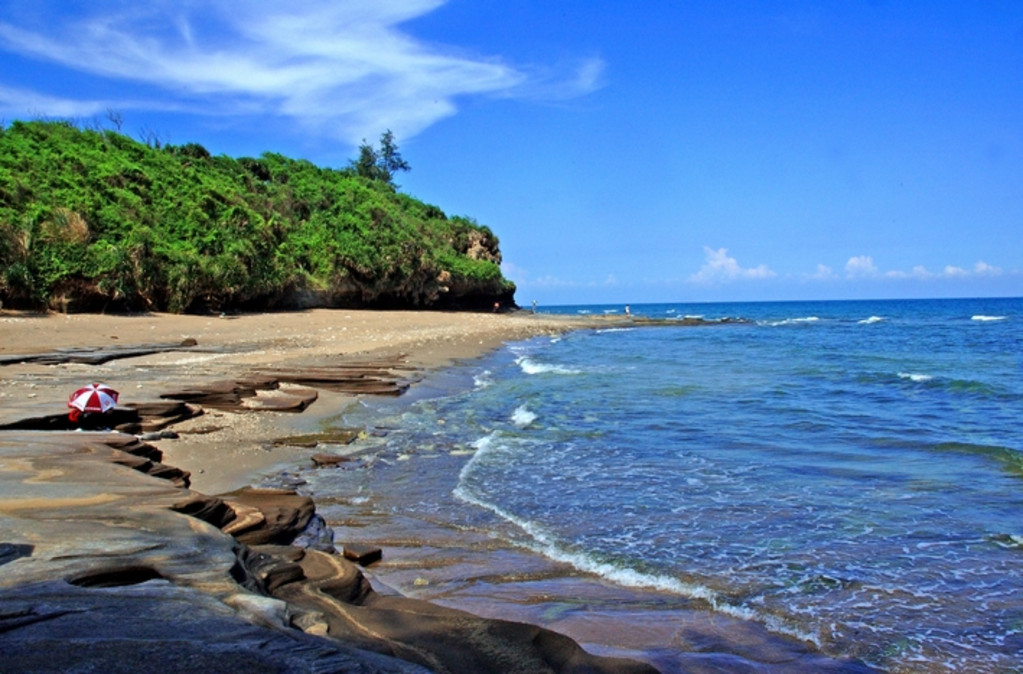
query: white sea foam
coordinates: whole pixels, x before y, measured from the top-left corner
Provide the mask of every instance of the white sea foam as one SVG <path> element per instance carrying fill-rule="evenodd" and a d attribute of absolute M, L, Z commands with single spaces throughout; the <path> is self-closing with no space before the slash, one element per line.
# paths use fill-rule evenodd
<path fill-rule="evenodd" d="M 536 362 L 528 357 L 523 356 L 515 360 L 525 374 L 533 375 L 550 373 L 572 375 L 581 373 L 577 370 L 575 370 L 561 366 Z"/>
<path fill-rule="evenodd" d="M 914 382 L 919 383 L 930 381 L 934 378 L 933 376 L 924 374 L 901 372 L 898 373 L 899 378 L 903 379 L 907 379 Z"/>
<path fill-rule="evenodd" d="M 976 315 L 971 317 L 971 320 L 981 322 L 986 322 L 999 321 L 1006 320 L 1006 316 L 977 315 Z"/>
<path fill-rule="evenodd" d="M 859 324 L 872 324 L 882 322 L 886 319 L 878 316 L 870 316 L 869 318 L 858 321 Z"/>
<path fill-rule="evenodd" d="M 490 370 L 485 370 L 474 376 L 473 380 L 475 388 L 480 389 L 487 388 L 493 384 L 493 377 Z"/>
<path fill-rule="evenodd" d="M 511 416 L 511 420 L 517 427 L 524 428 L 528 426 L 537 419 L 537 415 L 528 409 L 524 404 L 515 409 Z"/>
<path fill-rule="evenodd" d="M 775 321 L 766 322 L 765 324 L 772 327 L 777 326 L 812 324 L 820 321 L 820 318 L 815 316 L 810 316 L 808 317 L 791 318 Z"/>
<path fill-rule="evenodd" d="M 588 553 L 570 550 L 558 542 L 557 537 L 541 524 L 517 516 L 501 507 L 477 497 L 465 485 L 465 479 L 460 479 L 459 484 L 453 492 L 456 498 L 489 511 L 525 532 L 531 541 L 518 544 L 536 553 L 558 562 L 566 563 L 583 572 L 595 574 L 624 587 L 645 588 L 674 593 L 686 597 L 705 601 L 716 611 L 743 620 L 757 620 L 776 632 L 786 633 L 806 641 L 821 645 L 817 635 L 800 630 L 769 614 L 761 614 L 749 607 L 730 604 L 710 587 L 696 583 L 687 582 L 668 575 L 644 572 L 624 566 L 600 560 Z M 479 459 L 482 449 L 463 469 L 460 478 L 467 476 L 470 465 Z M 493 435 L 483 438 L 487 447 L 491 446 Z"/>

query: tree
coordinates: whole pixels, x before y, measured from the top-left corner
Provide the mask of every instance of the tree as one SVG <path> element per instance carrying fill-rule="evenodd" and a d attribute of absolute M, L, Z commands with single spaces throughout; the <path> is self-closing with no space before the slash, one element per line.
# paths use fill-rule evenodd
<path fill-rule="evenodd" d="M 410 165 L 401 157 L 392 131 L 388 130 L 381 135 L 379 151 L 375 149 L 364 140 L 359 148 L 360 154 L 359 158 L 351 163 L 358 175 L 375 180 L 380 180 L 394 186 L 393 175 L 399 171 L 411 171 Z"/>

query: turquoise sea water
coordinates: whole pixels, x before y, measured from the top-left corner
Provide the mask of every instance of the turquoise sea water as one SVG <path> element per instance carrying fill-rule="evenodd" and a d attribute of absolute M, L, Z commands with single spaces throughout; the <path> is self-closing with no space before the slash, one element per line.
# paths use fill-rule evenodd
<path fill-rule="evenodd" d="M 666 320 L 667 326 L 588 330 L 516 343 L 482 360 L 460 365 L 416 387 L 405 400 L 368 402 L 343 420 L 382 428 L 366 445 L 362 469 L 317 473 L 310 484 L 316 494 L 365 499 L 415 522 L 483 533 L 617 584 L 693 599 L 707 611 L 762 624 L 774 633 L 796 637 L 833 657 L 854 658 L 891 671 L 1020 671 L 1023 647 L 1023 299 L 978 299 L 960 300 L 662 305 L 632 305 L 632 313 Z M 551 313 L 622 313 L 623 307 L 540 307 Z M 696 327 L 670 325 L 683 316 L 744 320 Z"/>

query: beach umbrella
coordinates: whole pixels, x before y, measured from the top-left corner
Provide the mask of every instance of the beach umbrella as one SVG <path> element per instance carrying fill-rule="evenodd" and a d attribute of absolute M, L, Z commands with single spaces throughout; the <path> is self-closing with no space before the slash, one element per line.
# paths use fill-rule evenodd
<path fill-rule="evenodd" d="M 79 410 L 84 413 L 103 413 L 113 408 L 117 404 L 119 393 L 113 389 L 103 384 L 94 383 L 76 390 L 68 400 L 68 407 Z"/>

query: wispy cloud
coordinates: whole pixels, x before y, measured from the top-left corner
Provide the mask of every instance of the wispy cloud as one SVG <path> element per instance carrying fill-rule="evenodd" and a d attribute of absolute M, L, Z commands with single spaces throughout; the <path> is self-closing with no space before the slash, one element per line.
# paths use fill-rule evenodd
<path fill-rule="evenodd" d="M 920 265 L 914 266 L 910 271 L 894 270 L 882 271 L 874 262 L 873 257 L 864 255 L 851 257 L 847 262 L 845 267 L 846 277 L 850 279 L 913 279 L 922 280 L 963 278 L 980 276 L 987 277 L 1000 276 L 1005 272 L 1000 268 L 979 260 L 971 270 L 952 265 L 946 265 L 941 271 L 933 272 Z"/>
<path fill-rule="evenodd" d="M 837 274 L 828 266 L 823 264 L 818 264 L 814 273 L 805 276 L 805 279 L 819 281 L 830 281 L 838 278 Z"/>
<path fill-rule="evenodd" d="M 402 23 L 437 9 L 445 0 L 310 0 L 295 4 L 256 0 L 240 5 L 229 0 L 128 3 L 97 0 L 87 5 L 86 15 L 54 11 L 45 29 L 0 20 L 0 49 L 60 65 L 72 71 L 155 87 L 158 110 L 171 105 L 195 114 L 269 114 L 291 118 L 313 131 L 354 143 L 390 128 L 405 139 L 456 112 L 458 97 L 480 95 L 560 99 L 582 95 L 602 86 L 603 62 L 589 57 L 571 66 L 542 72 L 509 63 L 499 57 L 465 53 L 455 48 L 421 41 L 402 29 Z M 40 114 L 60 116 L 67 110 L 94 109 L 96 102 L 61 100 L 44 94 L 0 89 L 0 105 L 9 113 L 25 113 L 15 107 L 30 99 Z M 115 101 L 106 101 L 104 107 L 126 107 Z M 136 99 L 129 107 L 143 107 Z"/>
<path fill-rule="evenodd" d="M 86 117 L 96 115 L 111 107 L 110 103 L 100 100 L 71 100 L 47 95 L 39 92 L 16 87 L 8 87 L 0 84 L 0 109 L 16 113 L 63 118 Z"/>
<path fill-rule="evenodd" d="M 706 261 L 699 271 L 689 277 L 689 281 L 695 283 L 704 283 L 723 282 L 739 280 L 773 279 L 777 274 L 763 264 L 756 267 L 748 268 L 742 267 L 734 257 L 730 257 L 726 248 L 714 249 L 704 246 Z"/>

